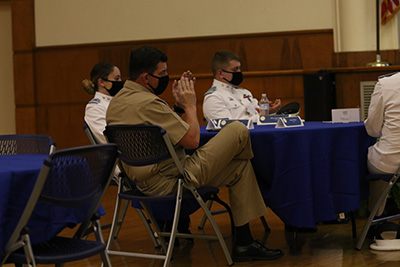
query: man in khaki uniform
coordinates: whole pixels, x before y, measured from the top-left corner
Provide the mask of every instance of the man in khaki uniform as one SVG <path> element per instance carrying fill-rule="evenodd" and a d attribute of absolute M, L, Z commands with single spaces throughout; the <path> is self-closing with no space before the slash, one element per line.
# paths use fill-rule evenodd
<path fill-rule="evenodd" d="M 249 227 L 249 222 L 265 214 L 267 210 L 260 192 L 250 160 L 253 156 L 249 133 L 246 127 L 238 122 L 233 122 L 225 127 L 205 145 L 200 148 L 191 156 L 185 155 L 185 149 L 194 149 L 198 147 L 200 138 L 200 126 L 197 118 L 195 85 L 195 80 L 190 71 L 184 72 L 179 81 L 173 81 L 172 94 L 176 101 L 176 110 L 180 110 L 185 113 L 185 121 L 169 107 L 167 103 L 158 97 L 167 87 L 169 80 L 167 69 L 167 57 L 164 53 L 153 47 L 141 47 L 132 51 L 130 57 L 130 79 L 125 83 L 124 87 L 112 100 L 107 111 L 106 120 L 108 125 L 119 124 L 128 124 L 132 125 L 143 124 L 159 125 L 166 130 L 184 167 L 187 171 L 190 181 L 195 187 L 212 186 L 225 186 L 229 188 L 230 203 L 237 234 L 236 241 L 233 252 L 234 260 L 240 261 L 276 259 L 284 255 L 282 251 L 268 249 L 258 242 L 253 240 Z M 177 189 L 176 179 L 167 179 L 177 176 L 179 172 L 173 164 L 171 159 L 162 163 L 146 167 L 139 167 L 125 166 L 128 175 L 136 182 L 138 187 L 145 195 L 168 195 Z"/>

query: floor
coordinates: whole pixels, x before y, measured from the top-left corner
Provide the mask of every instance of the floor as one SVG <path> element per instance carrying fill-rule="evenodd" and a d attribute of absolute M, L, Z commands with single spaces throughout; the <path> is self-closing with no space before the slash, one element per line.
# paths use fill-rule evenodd
<path fill-rule="evenodd" d="M 316 232 L 300 232 L 295 240 L 293 232 L 285 231 L 283 222 L 270 210 L 266 217 L 271 230 L 270 234 L 266 236 L 260 220 L 251 221 L 251 227 L 254 237 L 261 240 L 266 237 L 266 246 L 270 248 L 281 248 L 286 255 L 280 259 L 272 261 L 259 261 L 240 263 L 235 263 L 235 266 L 247 266 L 251 267 L 260 266 L 353 266 L 400 266 L 400 251 L 384 252 L 370 250 L 368 246 L 373 240 L 367 239 L 361 251 L 353 250 L 356 240 L 352 238 L 350 223 L 338 224 L 319 224 Z M 180 247 L 176 247 L 170 267 L 187 266 L 205 266 L 209 267 L 216 266 L 228 266 L 219 244 L 215 241 L 209 241 L 196 239 L 192 245 L 182 239 Z M 155 250 L 135 210 L 131 208 L 128 211 L 127 217 L 116 242 L 114 242 L 113 249 L 124 249 L 130 251 L 154 253 Z M 162 266 L 163 262 L 160 260 L 115 256 L 110 257 L 113 266 Z M 116 187 L 110 187 L 103 201 L 103 206 L 107 213 L 102 219 L 102 224 L 110 223 L 115 203 Z M 214 216 L 230 249 L 231 243 L 229 218 L 226 213 Z M 81 266 L 101 266 L 101 261 L 99 255 L 89 259 L 66 264 L 67 267 Z M 195 233 L 202 216 L 202 212 L 197 212 L 191 216 L 191 231 Z M 358 235 L 366 219 L 357 219 Z M 220 195 L 222 199 L 227 200 L 227 191 L 222 189 Z M 212 233 L 212 229 L 207 222 L 204 232 Z M 109 230 L 104 228 L 103 232 L 106 239 L 108 238 Z M 66 230 L 62 234 L 69 235 L 72 231 Z M 218 209 L 218 203 L 213 208 Z"/>

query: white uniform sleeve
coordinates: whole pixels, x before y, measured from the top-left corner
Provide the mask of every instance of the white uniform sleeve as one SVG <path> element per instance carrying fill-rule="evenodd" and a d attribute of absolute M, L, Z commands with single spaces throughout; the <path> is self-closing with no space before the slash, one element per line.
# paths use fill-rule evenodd
<path fill-rule="evenodd" d="M 255 98 L 254 98 L 252 94 L 249 90 L 245 89 L 247 94 L 248 95 L 250 100 L 251 100 L 250 103 L 247 104 L 246 107 L 249 113 L 254 116 L 254 115 L 258 115 L 258 111 L 256 110 L 259 110 L 258 100 Z M 246 103 L 246 100 L 242 100 L 245 101 Z"/>
<path fill-rule="evenodd" d="M 212 95 L 207 95 L 204 100 L 203 107 L 203 114 L 207 121 L 211 120 L 209 119 L 227 118 L 231 119 L 232 115 L 226 105 L 224 101 L 220 96 L 211 94 Z"/>
<path fill-rule="evenodd" d="M 259 104 L 257 99 L 253 97 L 253 96 L 250 92 L 252 100 L 252 105 L 253 103 L 254 108 L 259 109 Z"/>
<path fill-rule="evenodd" d="M 378 82 L 375 87 L 374 90 L 373 94 L 371 96 L 371 100 L 368 112 L 368 117 L 365 121 L 365 126 L 367 131 L 370 136 L 375 137 L 380 137 L 383 125 L 384 115 L 385 109 L 382 92 L 382 86 L 380 82 Z"/>
<path fill-rule="evenodd" d="M 107 143 L 107 142 L 103 134 L 104 129 L 105 131 L 106 121 L 106 108 L 103 106 L 99 104 L 87 104 L 86 107 L 85 115 L 84 119 L 87 124 L 88 124 L 96 139 L 99 143 Z"/>

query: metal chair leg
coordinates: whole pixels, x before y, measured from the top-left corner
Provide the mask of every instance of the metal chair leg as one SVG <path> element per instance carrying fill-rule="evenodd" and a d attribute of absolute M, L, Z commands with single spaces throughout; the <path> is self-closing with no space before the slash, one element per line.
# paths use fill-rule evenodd
<path fill-rule="evenodd" d="M 104 245 L 105 243 L 104 238 L 102 234 L 102 231 L 100 223 L 97 219 L 94 224 L 94 231 L 96 239 L 96 240 L 102 242 Z M 110 267 L 112 266 L 108 255 L 106 252 L 106 250 L 105 250 L 101 252 L 102 263 L 103 263 L 102 265 L 106 267 Z"/>
<path fill-rule="evenodd" d="M 155 248 L 159 248 L 161 245 L 157 240 L 151 227 L 150 226 L 149 221 L 144 214 L 142 210 L 138 209 L 135 210 L 138 212 L 139 216 L 143 222 L 146 229 L 147 230 L 151 240 L 152 240 L 153 243 Z"/>
<path fill-rule="evenodd" d="M 356 247 L 357 250 L 361 250 L 362 245 L 364 242 L 367 234 L 370 227 L 374 222 L 374 218 L 376 215 L 380 206 L 384 201 L 386 199 L 387 195 L 392 187 L 396 182 L 398 178 L 396 174 L 389 182 L 385 189 L 382 193 L 370 214 L 364 227 L 361 234 L 357 244 Z"/>
<path fill-rule="evenodd" d="M 115 233 L 113 237 L 115 239 L 117 239 L 119 233 L 123 222 L 128 208 L 129 206 L 130 201 L 125 200 L 123 206 L 123 207 L 120 213 L 118 221 L 116 226 Z"/>
<path fill-rule="evenodd" d="M 211 213 L 201 197 L 193 186 L 189 185 L 191 186 L 184 186 L 187 188 L 191 191 L 193 195 L 202 208 L 208 218 L 208 219 L 212 226 L 221 246 L 223 250 L 229 266 L 232 266 L 234 263 L 232 259 L 231 255 L 228 249 L 221 233 Z M 217 196 L 216 198 L 214 198 L 215 201 L 220 200 Z"/>
<path fill-rule="evenodd" d="M 207 216 L 204 214 L 202 219 L 198 227 L 199 230 L 203 230 L 207 219 Z M 212 204 L 213 204 L 213 200 L 210 199 L 207 204 L 208 209 L 211 210 Z"/>

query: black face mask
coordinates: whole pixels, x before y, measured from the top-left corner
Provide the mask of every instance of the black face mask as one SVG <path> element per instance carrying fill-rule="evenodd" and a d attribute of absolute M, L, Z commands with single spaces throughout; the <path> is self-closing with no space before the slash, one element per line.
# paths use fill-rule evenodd
<path fill-rule="evenodd" d="M 157 96 L 163 93 L 166 89 L 168 85 L 169 81 L 169 75 L 167 75 L 160 77 L 155 76 L 149 73 L 149 75 L 153 77 L 158 79 L 159 80 L 158 85 L 156 88 L 153 88 L 148 82 L 148 84 Z"/>
<path fill-rule="evenodd" d="M 112 83 L 112 87 L 109 89 L 104 86 L 105 88 L 111 96 L 115 96 L 123 87 L 124 86 L 124 82 L 122 81 L 113 81 L 105 79 L 102 80 L 110 82 Z"/>
<path fill-rule="evenodd" d="M 231 73 L 232 75 L 232 79 L 230 81 L 224 78 L 223 79 L 232 84 L 236 86 L 240 85 L 243 80 L 243 76 L 242 72 L 232 72 L 221 69 L 223 71 L 227 73 Z"/>

